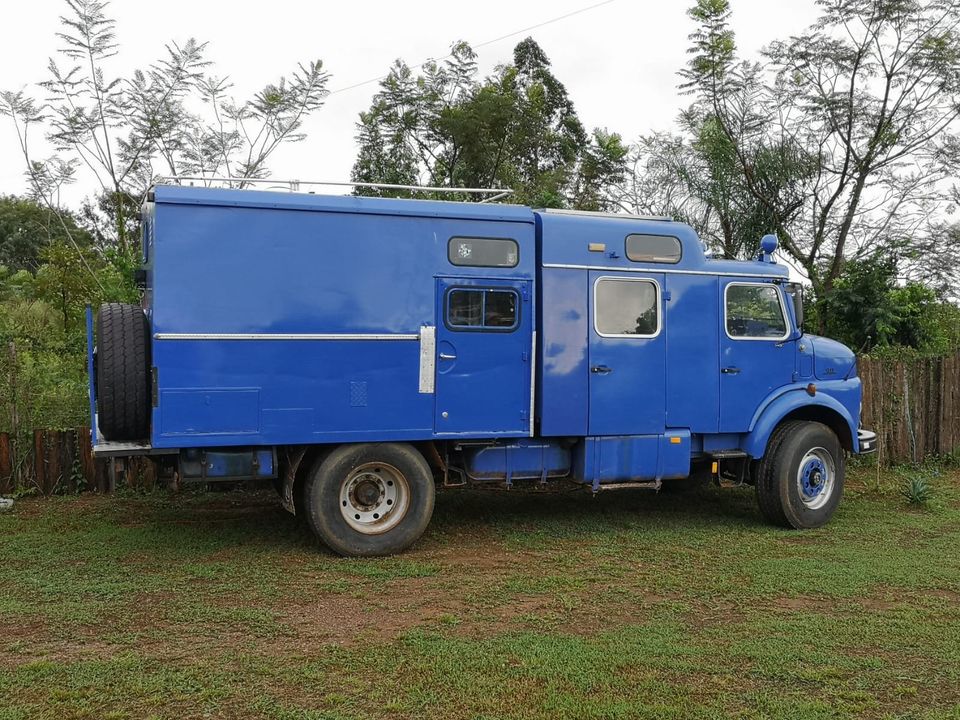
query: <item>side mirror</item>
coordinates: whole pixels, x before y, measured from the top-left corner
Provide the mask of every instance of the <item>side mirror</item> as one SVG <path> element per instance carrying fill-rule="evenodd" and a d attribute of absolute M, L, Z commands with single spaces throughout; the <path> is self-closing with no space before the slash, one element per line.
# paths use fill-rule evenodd
<path fill-rule="evenodd" d="M 799 283 L 787 283 L 784 287 L 785 292 L 789 295 L 792 301 L 797 328 L 802 332 L 804 321 L 803 296 L 803 286 Z"/>

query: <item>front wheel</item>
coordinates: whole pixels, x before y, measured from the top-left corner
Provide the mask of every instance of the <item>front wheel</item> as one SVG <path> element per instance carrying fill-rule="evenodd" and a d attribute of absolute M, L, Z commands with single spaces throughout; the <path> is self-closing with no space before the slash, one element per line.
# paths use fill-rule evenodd
<path fill-rule="evenodd" d="M 432 515 L 435 497 L 435 486 L 429 467 L 421 454 L 408 444 L 378 443 L 341 446 L 320 459 L 311 471 L 305 486 L 303 509 L 309 526 L 322 542 L 339 554 L 347 556 L 374 556 L 394 554 L 405 550 L 422 535 Z"/>
<path fill-rule="evenodd" d="M 797 529 L 815 528 L 826 524 L 832 516 L 841 499 L 844 481 L 844 455 L 836 434 L 827 426 L 817 422 L 794 421 L 785 423 L 775 430 L 768 444 L 767 451 L 758 468 L 756 490 L 761 513 L 772 523 Z"/>

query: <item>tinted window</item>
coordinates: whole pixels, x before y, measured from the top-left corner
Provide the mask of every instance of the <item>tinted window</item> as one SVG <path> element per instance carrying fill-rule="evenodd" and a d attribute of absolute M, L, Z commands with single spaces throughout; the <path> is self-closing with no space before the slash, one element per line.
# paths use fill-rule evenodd
<path fill-rule="evenodd" d="M 631 234 L 626 237 L 626 254 L 629 260 L 640 262 L 677 263 L 681 258 L 682 251 L 680 242 L 677 237 L 644 234 Z"/>
<path fill-rule="evenodd" d="M 519 250 L 517 241 L 510 239 L 473 238 L 455 237 L 450 239 L 448 246 L 448 258 L 451 263 L 458 266 L 497 267 L 516 267 L 519 259 Z"/>
<path fill-rule="evenodd" d="M 726 292 L 726 323 L 727 333 L 732 337 L 744 338 L 777 339 L 786 336 L 786 323 L 779 293 L 774 285 L 728 285 Z"/>
<path fill-rule="evenodd" d="M 595 327 L 598 334 L 608 336 L 630 335 L 643 336 L 655 336 L 659 329 L 659 315 L 657 286 L 653 281 L 603 278 L 597 281 L 595 288 Z"/>
<path fill-rule="evenodd" d="M 447 321 L 449 325 L 460 327 L 482 327 L 483 311 L 483 291 L 477 290 L 452 290 L 449 295 Z"/>
<path fill-rule="evenodd" d="M 454 329 L 486 329 L 509 330 L 517 327 L 517 294 L 511 290 L 473 289 L 455 289 L 448 292 L 447 307 L 447 324 Z"/>

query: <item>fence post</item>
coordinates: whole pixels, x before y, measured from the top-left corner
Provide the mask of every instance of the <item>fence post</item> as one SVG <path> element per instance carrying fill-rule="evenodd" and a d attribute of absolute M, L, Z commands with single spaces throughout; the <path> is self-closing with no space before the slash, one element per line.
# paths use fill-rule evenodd
<path fill-rule="evenodd" d="M 85 489 L 90 490 L 96 490 L 96 471 L 94 465 L 94 460 L 92 454 L 91 437 L 89 427 L 83 426 L 77 429 L 77 442 L 79 446 L 79 455 L 82 474 L 85 482 Z"/>
<path fill-rule="evenodd" d="M 34 430 L 34 480 L 38 489 L 41 494 L 47 494 L 46 479 L 46 465 L 44 441 L 44 434 L 42 430 Z"/>
<path fill-rule="evenodd" d="M 49 430 L 44 433 L 47 458 L 47 466 L 46 473 L 48 488 L 47 493 L 52 494 L 57 493 L 63 479 L 63 475 L 61 462 L 62 450 L 63 432 L 53 430 Z"/>
<path fill-rule="evenodd" d="M 0 494 L 12 494 L 15 490 L 14 485 L 12 456 L 11 449 L 10 435 L 4 432 L 0 434 Z"/>

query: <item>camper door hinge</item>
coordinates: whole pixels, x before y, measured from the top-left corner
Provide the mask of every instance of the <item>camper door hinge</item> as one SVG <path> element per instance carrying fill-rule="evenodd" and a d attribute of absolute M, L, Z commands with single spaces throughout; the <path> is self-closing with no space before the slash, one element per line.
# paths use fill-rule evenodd
<path fill-rule="evenodd" d="M 669 290 L 665 290 L 662 292 L 662 296 L 665 301 L 670 301 L 671 299 L 671 293 Z"/>
<path fill-rule="evenodd" d="M 523 362 L 527 362 L 529 358 L 529 356 L 528 352 L 524 350 L 521 354 Z"/>
<path fill-rule="evenodd" d="M 523 283 L 521 287 L 522 298 L 525 302 L 529 300 L 529 291 L 527 283 Z"/>

